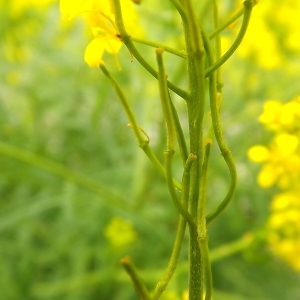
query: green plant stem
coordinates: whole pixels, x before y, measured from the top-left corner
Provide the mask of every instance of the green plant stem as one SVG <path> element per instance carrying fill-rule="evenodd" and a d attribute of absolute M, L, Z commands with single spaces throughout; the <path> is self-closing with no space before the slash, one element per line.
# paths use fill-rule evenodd
<path fill-rule="evenodd" d="M 184 166 L 188 158 L 188 151 L 187 146 L 184 135 L 183 131 L 178 114 L 169 94 L 170 101 L 172 110 L 173 117 L 176 133 L 176 135 L 180 152 L 183 164 Z"/>
<path fill-rule="evenodd" d="M 189 153 L 183 130 L 178 113 L 172 100 L 170 93 L 169 92 L 170 102 L 172 107 L 173 119 L 175 124 L 176 130 L 177 138 L 179 149 L 181 155 L 183 166 L 185 166 L 185 164 L 188 158 Z M 185 60 L 182 60 L 181 63 L 185 63 Z M 179 73 L 177 76 L 178 77 Z"/>
<path fill-rule="evenodd" d="M 217 35 L 223 31 L 227 28 L 232 24 L 244 14 L 244 6 L 239 9 L 230 17 L 229 17 L 227 21 L 223 23 L 220 27 L 214 29 L 214 31 L 209 34 L 208 37 L 211 40 Z M 252 2 L 253 6 L 257 5 L 259 1 L 260 0 L 253 0 Z"/>
<path fill-rule="evenodd" d="M 190 184 L 190 178 L 191 168 L 193 164 L 197 159 L 196 155 L 195 155 L 191 153 L 188 157 L 185 164 L 184 169 L 182 180 L 182 198 L 181 202 L 182 202 L 185 208 L 188 208 Z"/>
<path fill-rule="evenodd" d="M 138 274 L 138 273 L 130 258 L 131 257 L 125 256 L 121 261 L 121 263 L 126 271 L 130 277 L 133 283 L 135 289 L 137 293 L 141 298 L 143 300 L 151 300 L 150 294 L 145 284 L 141 278 Z"/>
<path fill-rule="evenodd" d="M 158 75 L 158 72 L 152 67 L 150 65 L 143 57 L 136 48 L 132 41 L 130 36 L 127 32 L 124 25 L 121 7 L 120 2 L 120 0 L 112 0 L 114 7 L 116 23 L 118 29 L 121 37 L 121 39 L 126 46 L 130 52 L 147 71 L 153 76 L 157 79 Z M 187 100 L 189 96 L 188 93 L 171 82 L 167 80 L 167 84 L 170 89 L 178 95 L 184 99 Z"/>
<path fill-rule="evenodd" d="M 190 175 L 189 206 L 190 213 L 195 220 L 197 217 L 197 209 L 199 201 L 199 187 L 201 184 L 202 167 L 204 158 L 203 137 L 203 120 L 205 108 L 205 89 L 204 52 L 203 41 L 201 29 L 191 0 L 181 0 L 181 4 L 188 17 L 182 19 L 184 29 L 187 57 L 188 79 L 190 96 L 187 102 L 188 117 L 189 123 L 190 145 L 190 152 L 195 155 L 197 159 L 192 166 Z M 201 263 L 201 255 L 198 240 L 198 231 L 193 227 L 189 225 L 190 238 L 189 261 L 190 265 L 189 276 L 189 300 L 196 300 L 203 299 L 204 291 L 204 280 L 201 276 L 203 266 Z M 197 220 L 197 225 L 200 220 Z"/>
<path fill-rule="evenodd" d="M 185 10 L 180 3 L 176 0 L 170 0 L 175 8 L 176 8 L 181 17 L 181 18 L 185 20 L 186 23 L 187 21 L 187 14 Z"/>
<path fill-rule="evenodd" d="M 139 147 L 144 148 L 149 142 L 149 140 L 144 138 L 144 136 L 141 131 L 134 114 L 125 96 L 120 87 L 116 81 L 111 75 L 103 64 L 102 65 L 101 63 L 100 68 L 104 74 L 110 81 L 113 86 L 116 93 L 118 97 L 130 123 L 130 126 L 138 143 Z"/>
<path fill-rule="evenodd" d="M 205 285 L 205 300 L 212 300 L 212 296 L 213 288 L 212 280 L 211 265 L 209 257 L 208 237 L 199 237 L 198 240 L 200 247 L 202 261 L 204 277 Z"/>
<path fill-rule="evenodd" d="M 195 222 L 193 217 L 183 206 L 179 200 L 179 199 L 176 193 L 175 187 L 173 183 L 172 176 L 172 164 L 174 152 L 175 151 L 165 150 L 166 164 L 166 172 L 167 176 L 166 177 L 169 190 L 170 194 L 175 206 L 179 212 L 191 226 L 194 226 Z"/>
<path fill-rule="evenodd" d="M 202 178 L 200 188 L 199 186 L 200 196 L 199 203 L 197 209 L 197 228 L 199 237 L 206 237 L 206 221 L 205 217 L 206 213 L 206 205 L 207 185 L 208 179 L 207 181 L 208 173 L 208 164 L 210 152 L 211 142 L 210 140 L 205 146 L 205 154 L 202 171 Z"/>
<path fill-rule="evenodd" d="M 230 185 L 227 193 L 224 199 L 216 209 L 212 212 L 206 216 L 206 223 L 208 224 L 222 212 L 229 203 L 233 196 L 235 190 L 237 179 L 236 169 L 234 161 L 231 153 L 229 149 L 225 140 L 221 123 L 219 108 L 218 102 L 217 91 L 217 86 L 216 75 L 213 71 L 209 77 L 209 86 L 210 102 L 212 122 L 215 136 L 222 155 L 228 167 L 230 174 Z M 209 65 L 213 64 L 214 60 L 213 54 L 208 37 L 206 35 L 204 31 L 203 33 L 205 46 Z M 221 95 L 219 92 L 219 99 Z"/>
<path fill-rule="evenodd" d="M 169 261 L 168 265 L 161 280 L 157 284 L 155 289 L 153 292 L 151 300 L 155 300 L 159 299 L 159 298 L 166 288 L 174 273 L 177 266 L 178 261 L 181 250 L 184 235 L 186 226 L 186 221 L 181 214 L 180 216 L 177 230 L 176 237 L 173 248 L 171 257 Z M 190 174 L 191 167 L 196 158 L 193 154 L 190 154 L 186 162 L 184 169 L 182 180 L 182 187 L 181 202 L 185 209 L 187 209 L 188 203 L 189 192 Z"/>
<path fill-rule="evenodd" d="M 148 40 L 139 38 L 137 37 L 131 36 L 131 40 L 138 43 L 150 46 L 155 48 L 159 48 L 163 49 L 167 52 L 171 53 L 177 56 L 184 58 L 186 58 L 185 50 L 179 51 L 178 50 L 158 42 Z"/>
<path fill-rule="evenodd" d="M 167 75 L 165 71 L 162 55 L 164 50 L 160 48 L 159 47 L 156 51 L 156 55 L 158 67 L 158 82 L 161 101 L 164 117 L 166 123 L 167 131 L 167 151 L 173 152 L 175 147 L 176 139 L 176 131 L 173 118 L 172 106 L 171 105 L 167 84 Z"/>
<path fill-rule="evenodd" d="M 195 226 L 189 226 L 190 239 L 189 246 L 189 300 L 198 300 L 203 299 L 204 289 L 204 279 L 201 275 L 203 266 L 202 262 L 200 249 L 197 235 L 197 231 Z"/>
<path fill-rule="evenodd" d="M 225 22 L 219 27 L 215 28 L 214 31 L 209 34 L 208 37 L 211 41 L 216 36 L 227 28 L 232 24 L 244 14 L 244 6 L 239 9 Z"/>
<path fill-rule="evenodd" d="M 217 0 L 213 0 L 213 25 L 215 29 L 219 28 L 219 12 Z M 221 38 L 220 34 L 217 34 L 215 37 L 215 56 L 217 62 L 221 57 Z M 221 92 L 222 90 L 223 85 L 222 80 L 222 70 L 221 66 L 217 69 L 216 73 L 217 83 L 217 90 Z"/>
<path fill-rule="evenodd" d="M 165 290 L 175 271 L 177 266 L 181 250 L 186 227 L 186 221 L 184 217 L 180 215 L 179 220 L 176 236 L 170 260 L 162 278 L 157 284 L 151 298 L 151 300 L 158 300 L 162 294 Z"/>
<path fill-rule="evenodd" d="M 227 61 L 234 53 L 241 43 L 244 37 L 248 27 L 251 16 L 252 8 L 253 8 L 253 4 L 252 0 L 246 0 L 244 3 L 244 10 L 243 21 L 239 32 L 235 40 L 232 45 L 224 55 L 217 61 L 208 67 L 205 71 L 205 76 L 208 77 L 211 73 L 217 69 Z"/>
<path fill-rule="evenodd" d="M 166 122 L 167 134 L 167 147 L 165 151 L 166 163 L 166 177 L 169 190 L 170 194 L 175 205 L 181 215 L 185 218 L 188 223 L 192 224 L 194 221 L 192 217 L 186 209 L 181 204 L 177 195 L 173 181 L 172 168 L 173 160 L 176 138 L 176 129 L 173 118 L 173 114 L 166 80 L 167 77 L 165 71 L 162 57 L 163 49 L 157 49 L 156 52 L 158 67 L 158 81 L 161 101 L 163 110 L 164 118 Z"/>
<path fill-rule="evenodd" d="M 110 81 L 122 105 L 129 120 L 134 134 L 138 142 L 139 147 L 143 150 L 152 163 L 159 172 L 161 174 L 166 178 L 166 171 L 155 155 L 152 149 L 149 145 L 149 139 L 145 140 L 139 127 L 134 114 L 130 106 L 126 97 L 121 88 L 114 78 L 113 78 L 104 65 L 100 64 L 100 68 L 104 74 Z M 174 180 L 174 184 L 178 190 L 181 190 L 181 184 Z"/>
<path fill-rule="evenodd" d="M 205 146 L 205 154 L 202 173 L 202 178 L 200 188 L 200 199 L 198 207 L 197 216 L 198 224 L 197 222 L 198 240 L 199 246 L 201 254 L 201 266 L 202 264 L 201 273 L 201 278 L 203 278 L 201 281 L 204 286 L 205 282 L 205 299 L 210 300 L 212 296 L 212 282 L 211 267 L 209 257 L 208 239 L 207 234 L 206 217 L 205 219 L 206 211 L 206 199 L 207 193 L 208 171 L 208 165 L 210 153 L 210 149 L 212 141 L 209 140 Z"/>

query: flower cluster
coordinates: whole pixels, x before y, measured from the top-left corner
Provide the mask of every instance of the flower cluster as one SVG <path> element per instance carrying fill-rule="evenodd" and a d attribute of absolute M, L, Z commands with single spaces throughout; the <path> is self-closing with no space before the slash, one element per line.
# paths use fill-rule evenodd
<path fill-rule="evenodd" d="M 299 137 L 300 123 L 300 97 L 297 97 L 290 102 L 283 104 L 278 101 L 269 101 L 265 103 L 263 113 L 259 118 L 260 122 L 264 124 L 267 128 L 272 130 L 275 132 L 275 136 L 268 147 L 257 145 L 249 149 L 248 156 L 255 162 L 263 162 L 264 164 L 258 176 L 258 182 L 260 186 L 266 188 L 276 184 L 282 189 L 288 189 L 295 185 L 300 179 L 300 157 L 299 153 L 300 147 Z"/>
<path fill-rule="evenodd" d="M 112 0 L 68 0 L 60 0 L 60 9 L 63 20 L 70 20 L 80 15 L 84 19 L 91 29 L 94 39 L 87 45 L 84 57 L 85 62 L 91 67 L 97 67 L 103 63 L 102 57 L 105 52 L 115 55 L 120 50 L 122 43 L 120 39 L 120 35 L 117 28 L 115 18 L 113 2 Z M 132 0 L 122 0 L 121 3 L 125 23 L 130 32 L 134 29 L 136 16 Z"/>
<path fill-rule="evenodd" d="M 271 210 L 271 214 L 269 218 L 267 226 L 268 234 L 268 241 L 271 248 L 274 253 L 285 260 L 290 265 L 300 273 L 300 259 L 299 255 L 300 251 L 300 208 L 299 189 L 297 190 L 293 190 L 281 193 L 275 196 L 272 201 Z"/>
<path fill-rule="evenodd" d="M 238 51 L 241 56 L 255 59 L 259 64 L 268 69 L 272 69 L 277 67 L 291 60 L 287 57 L 292 53 L 297 53 L 300 49 L 300 43 L 298 42 L 300 37 L 300 23 L 298 22 L 298 18 L 300 11 L 300 2 L 297 0 L 290 0 L 289 2 L 285 1 L 277 1 L 275 6 L 272 1 L 260 1 L 259 5 L 259 9 L 254 9 L 246 37 Z M 239 4 L 242 1 L 238 0 Z"/>
<path fill-rule="evenodd" d="M 300 180 L 300 97 L 296 97 L 291 101 L 285 104 L 278 101 L 269 101 L 265 103 L 263 112 L 259 119 L 268 129 L 274 131 L 274 136 L 268 146 L 256 145 L 249 149 L 248 155 L 252 161 L 264 163 L 258 177 L 258 182 L 260 186 L 267 188 L 276 185 L 282 192 L 278 194 L 272 199 L 271 206 L 271 215 L 268 221 L 268 240 L 274 253 L 275 253 L 284 259 L 297 270 L 300 271 L 300 259 L 299 255 L 300 251 L 300 188 L 299 186 Z"/>

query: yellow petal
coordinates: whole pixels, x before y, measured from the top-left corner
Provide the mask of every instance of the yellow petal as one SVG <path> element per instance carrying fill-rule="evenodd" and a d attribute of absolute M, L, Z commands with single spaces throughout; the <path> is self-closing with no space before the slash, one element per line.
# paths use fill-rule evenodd
<path fill-rule="evenodd" d="M 248 156 L 252 161 L 257 162 L 262 162 L 268 160 L 270 156 L 269 150 L 265 147 L 260 145 L 258 145 L 251 147 L 248 151 Z"/>
<path fill-rule="evenodd" d="M 298 196 L 294 194 L 289 192 L 287 193 L 282 193 L 275 196 L 272 201 L 271 205 L 271 209 L 276 211 L 280 211 L 288 208 L 289 207 L 297 206 L 299 204 L 300 206 L 300 200 L 298 200 Z"/>
<path fill-rule="evenodd" d="M 105 41 L 105 51 L 106 51 L 111 54 L 115 54 L 118 53 L 122 45 L 122 42 L 120 40 L 112 38 L 106 38 Z"/>
<path fill-rule="evenodd" d="M 85 62 L 91 67 L 95 67 L 93 68 L 99 67 L 100 64 L 104 64 L 102 58 L 105 48 L 105 44 L 104 40 L 105 38 L 96 37 L 90 42 L 86 48 L 85 52 L 84 57 Z"/>
<path fill-rule="evenodd" d="M 281 154 L 286 157 L 292 155 L 290 154 L 294 153 L 297 148 L 299 144 L 299 139 L 294 135 L 284 133 L 276 136 L 275 141 L 277 147 Z"/>
<path fill-rule="evenodd" d="M 85 11 L 82 11 L 84 17 L 88 24 L 92 27 L 114 35 L 116 34 L 116 27 L 115 23 L 114 16 L 111 12 L 111 8 L 108 1 L 107 0 L 105 1 L 92 1 L 92 3 L 89 8 Z"/>
<path fill-rule="evenodd" d="M 63 20 L 69 20 L 72 18 L 81 11 L 83 10 L 86 2 L 85 0 L 60 0 L 60 11 L 62 15 Z"/>
<path fill-rule="evenodd" d="M 271 100 L 269 101 L 267 101 L 264 105 L 264 113 L 259 116 L 259 120 L 260 122 L 265 124 L 276 123 L 280 115 L 281 111 L 282 105 L 279 101 Z"/>
<path fill-rule="evenodd" d="M 281 114 L 280 119 L 280 123 L 283 124 L 290 124 L 294 121 L 295 117 L 295 115 L 297 111 L 299 104 L 294 101 L 292 101 L 288 103 L 284 105 L 283 105 Z"/>
<path fill-rule="evenodd" d="M 276 181 L 278 177 L 278 170 L 275 169 L 272 164 L 268 164 L 263 167 L 258 176 L 258 183 L 261 187 L 266 188 L 271 187 Z"/>
<path fill-rule="evenodd" d="M 288 214 L 288 212 L 279 212 L 281 213 L 275 212 L 277 213 L 272 213 L 270 217 L 269 218 L 268 222 L 268 226 L 273 229 L 276 229 L 282 227 L 285 222 L 286 224 L 286 218 Z"/>

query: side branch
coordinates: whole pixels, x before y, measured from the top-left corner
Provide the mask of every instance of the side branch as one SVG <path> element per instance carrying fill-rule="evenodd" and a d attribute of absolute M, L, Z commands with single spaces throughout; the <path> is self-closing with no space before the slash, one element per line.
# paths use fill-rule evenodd
<path fill-rule="evenodd" d="M 143 57 L 136 48 L 132 41 L 130 36 L 127 32 L 125 28 L 122 13 L 120 2 L 120 0 L 112 0 L 113 4 L 114 4 L 115 12 L 116 24 L 120 34 L 120 37 L 123 42 L 126 46 L 130 52 L 147 71 L 153 76 L 157 79 L 158 77 L 158 73 Z M 189 95 L 187 91 L 185 91 L 169 81 L 167 81 L 167 84 L 170 89 L 185 100 L 189 99 Z"/>
<path fill-rule="evenodd" d="M 137 121 L 125 95 L 121 88 L 115 79 L 113 78 L 104 65 L 100 65 L 100 68 L 104 74 L 110 81 L 127 116 L 131 125 L 131 127 L 139 145 L 148 157 L 157 170 L 162 175 L 166 178 L 166 171 L 162 164 L 160 163 L 149 144 L 149 140 L 144 138 L 143 134 L 138 125 Z M 175 187 L 179 190 L 181 190 L 181 184 L 175 180 L 173 180 Z"/>
<path fill-rule="evenodd" d="M 241 43 L 245 35 L 248 28 L 249 22 L 250 21 L 253 4 L 252 1 L 245 1 L 244 4 L 244 12 L 243 21 L 239 32 L 235 40 L 232 45 L 228 50 L 217 62 L 213 63 L 210 67 L 205 70 L 205 77 L 207 77 L 211 74 L 226 62 L 234 53 L 237 49 Z"/>
<path fill-rule="evenodd" d="M 133 283 L 135 289 L 137 293 L 141 298 L 143 300 L 151 300 L 150 294 L 145 284 L 142 279 L 138 274 L 136 269 L 131 260 L 129 256 L 126 256 L 120 261 L 126 271 L 130 277 Z"/>
<path fill-rule="evenodd" d="M 193 224 L 194 220 L 187 210 L 182 206 L 177 195 L 173 181 L 172 168 L 173 158 L 176 139 L 176 130 L 175 123 L 173 117 L 173 113 L 166 81 L 166 75 L 165 71 L 162 57 L 163 49 L 157 49 L 156 52 L 158 67 L 159 71 L 158 76 L 158 80 L 161 102 L 163 110 L 164 118 L 166 123 L 167 133 L 167 148 L 165 152 L 166 162 L 166 177 L 169 190 L 170 194 L 175 205 L 181 215 L 185 218 L 188 223 Z"/>
<path fill-rule="evenodd" d="M 212 72 L 209 77 L 209 87 L 210 101 L 212 122 L 215 136 L 220 150 L 223 156 L 229 170 L 230 174 L 230 185 L 227 193 L 225 197 L 219 206 L 211 213 L 206 217 L 206 222 L 207 224 L 219 215 L 225 208 L 229 203 L 233 196 L 236 187 L 237 179 L 236 167 L 233 158 L 225 140 L 221 123 L 219 110 L 218 103 L 218 94 L 220 98 L 222 93 L 217 93 L 217 85 L 216 72 Z M 208 37 L 204 34 L 204 41 L 207 54 L 208 61 L 211 66 L 214 60 L 212 51 Z"/>

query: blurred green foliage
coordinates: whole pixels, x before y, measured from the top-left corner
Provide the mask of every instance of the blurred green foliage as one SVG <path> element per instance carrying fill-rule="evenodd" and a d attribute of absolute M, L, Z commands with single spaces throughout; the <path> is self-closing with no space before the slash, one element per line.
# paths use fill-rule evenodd
<path fill-rule="evenodd" d="M 80 22 L 69 25 L 61 23 L 57 3 L 43 8 L 28 7 L 17 14 L 12 12 L 11 2 L 2 1 L 0 13 L 0 55 L 1 59 L 0 106 L 0 299 L 73 299 L 92 299 L 115 300 L 137 299 L 130 282 L 118 261 L 125 255 L 130 255 L 151 287 L 161 276 L 171 251 L 178 217 L 169 197 L 165 183 L 140 151 L 128 127 L 126 118 L 110 85 L 99 70 L 87 68 L 82 58 L 87 39 L 85 30 Z M 257 119 L 265 100 L 275 98 L 287 101 L 300 91 L 296 82 L 299 72 L 287 72 L 284 64 L 271 70 L 255 64 L 253 60 L 236 55 L 224 68 L 224 99 L 222 105 L 222 115 L 229 144 L 236 158 L 239 174 L 239 185 L 232 204 L 209 228 L 210 247 L 214 249 L 239 239 L 247 232 L 254 232 L 255 239 L 250 247 L 241 252 L 213 263 L 214 284 L 216 289 L 215 299 L 227 300 L 300 299 L 300 290 L 297 284 L 299 276 L 271 254 L 264 240 L 264 227 L 269 211 L 269 201 L 274 190 L 261 190 L 256 183 L 257 166 L 248 161 L 246 153 L 249 146 L 269 139 L 268 134 L 262 131 Z M 124 47 L 119 55 L 123 71 L 118 71 L 112 59 L 106 57 L 106 63 L 128 94 L 141 126 L 148 134 L 157 155 L 162 158 L 165 144 L 164 128 L 155 81 L 135 61 L 131 63 L 129 54 Z M 139 12 L 144 28 L 150 25 L 149 38 L 182 47 L 181 32 L 176 14 L 169 2 L 148 1 L 154 5 L 141 5 Z M 213 148 L 210 175 L 209 208 L 213 208 L 222 198 L 226 190 L 228 175 L 217 148 Z M 178 270 L 171 282 L 164 300 L 180 299 L 187 283 L 186 261 L 188 252 L 184 247 Z M 119 218 L 121 226 L 116 226 L 116 236 L 133 231 L 134 240 L 116 247 L 105 232 L 115 217 Z M 184 67 L 180 60 L 167 54 L 166 63 L 171 78 L 184 87 Z M 186 124 L 185 105 L 181 99 L 174 98 L 184 124 Z M 140 45 L 141 50 L 150 62 L 154 61 L 154 50 Z M 293 59 L 294 70 L 300 67 L 299 59 Z M 28 154 L 31 159 L 24 161 Z M 5 148 L 8 144 L 15 148 Z"/>

